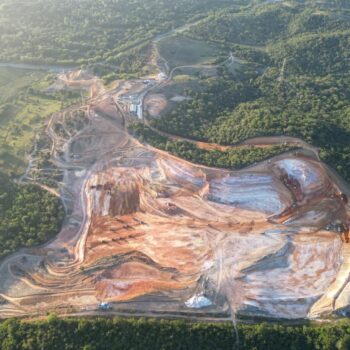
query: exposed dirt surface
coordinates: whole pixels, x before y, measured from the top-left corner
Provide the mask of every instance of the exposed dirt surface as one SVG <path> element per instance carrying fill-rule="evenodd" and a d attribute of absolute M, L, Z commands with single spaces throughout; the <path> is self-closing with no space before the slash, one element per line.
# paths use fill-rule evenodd
<path fill-rule="evenodd" d="M 94 76 L 88 72 L 84 70 L 78 70 L 74 71 L 64 72 L 59 74 L 56 81 L 53 85 L 48 88 L 49 91 L 58 91 L 64 89 L 69 89 L 73 90 L 77 89 L 80 90 L 85 89 L 90 91 L 91 98 L 99 94 L 104 87 L 102 81 Z"/>
<path fill-rule="evenodd" d="M 148 113 L 150 117 L 159 117 L 164 114 L 164 112 L 168 110 L 168 107 L 167 109 L 169 103 L 165 96 L 162 94 L 150 94 L 146 96 L 145 101 L 145 109 Z"/>
<path fill-rule="evenodd" d="M 111 302 L 112 312 L 126 314 L 173 315 L 185 317 L 230 318 L 231 312 L 241 315 L 287 318 L 317 317 L 347 307 L 350 302 L 349 210 L 344 188 L 335 176 L 319 161 L 316 150 L 299 140 L 279 138 L 252 140 L 252 144 L 263 146 L 272 143 L 297 143 L 303 149 L 296 154 L 288 153 L 241 171 L 234 172 L 195 165 L 138 142 L 127 133 L 125 126 L 140 116 L 129 112 L 132 104 L 141 106 L 141 119 L 144 108 L 159 114 L 163 107 L 160 96 L 149 96 L 144 105 L 144 98 L 153 87 L 162 83 L 153 78 L 146 82 L 141 80 L 121 81 L 107 91 L 98 79 L 83 70 L 60 75 L 54 89 L 87 89 L 90 97 L 84 105 L 72 107 L 53 116 L 47 126 L 47 133 L 52 143 L 50 150 L 51 161 L 64 175 L 57 187 L 67 210 L 67 218 L 57 238 L 43 247 L 19 252 L 0 262 L 0 317 L 43 315 L 50 311 L 66 314 L 84 314 L 95 311 L 101 302 Z M 72 123 L 72 117 L 80 115 L 80 123 Z"/>

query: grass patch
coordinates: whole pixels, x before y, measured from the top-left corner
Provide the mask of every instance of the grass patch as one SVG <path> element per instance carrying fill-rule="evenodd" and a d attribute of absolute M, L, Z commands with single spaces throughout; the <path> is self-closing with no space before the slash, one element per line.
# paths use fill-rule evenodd
<path fill-rule="evenodd" d="M 19 91 L 26 88 L 31 85 L 35 82 L 39 80 L 44 78 L 46 74 L 42 71 L 36 71 L 10 68 L 0 67 L 0 103 L 3 103 L 8 100 L 16 96 Z"/>
<path fill-rule="evenodd" d="M 219 54 L 219 49 L 213 45 L 211 45 L 203 41 L 195 40 L 182 36 L 178 36 L 170 37 L 160 41 L 159 44 L 159 51 L 160 55 L 168 61 L 170 69 L 180 66 L 187 65 L 207 64 L 211 64 L 215 62 L 215 60 Z"/>
<path fill-rule="evenodd" d="M 202 88 L 199 80 L 198 79 L 187 76 L 182 75 L 180 79 L 175 79 L 169 84 L 165 86 L 155 90 L 155 92 L 164 94 L 168 99 L 170 99 L 175 96 L 180 95 L 186 95 L 186 91 L 188 90 L 195 91 L 202 91 L 203 88 Z"/>
<path fill-rule="evenodd" d="M 53 82 L 53 76 L 41 71 L 37 71 L 8 68 L 0 68 L 0 166 L 3 172 L 13 176 L 19 176 L 24 172 L 27 162 L 26 155 L 30 150 L 32 146 L 35 134 L 42 130 L 43 125 L 50 115 L 60 110 L 65 106 L 71 104 L 78 96 L 70 92 L 46 93 L 43 91 Z"/>

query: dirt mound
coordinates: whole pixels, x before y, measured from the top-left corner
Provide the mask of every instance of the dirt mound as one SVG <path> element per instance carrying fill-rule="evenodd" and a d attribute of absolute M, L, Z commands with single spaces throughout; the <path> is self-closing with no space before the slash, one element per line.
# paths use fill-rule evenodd
<path fill-rule="evenodd" d="M 115 102 L 112 97 L 109 96 L 107 97 L 91 104 L 90 109 L 95 113 L 106 118 L 110 118 L 112 120 L 117 122 L 120 126 L 124 126 L 124 122 L 123 115 Z"/>
<path fill-rule="evenodd" d="M 79 69 L 81 70 L 72 71 L 67 73 L 66 75 L 66 79 L 72 81 L 76 81 L 89 80 L 94 79 L 94 76 L 92 74 L 85 70 Z"/>
<path fill-rule="evenodd" d="M 150 94 L 148 95 L 147 95 L 144 102 L 145 108 L 150 117 L 154 117 L 156 118 L 162 116 L 167 111 L 169 107 L 169 103 L 165 95 L 161 94 Z"/>
<path fill-rule="evenodd" d="M 64 73 L 59 74 L 54 84 L 53 84 L 46 90 L 49 92 L 54 92 L 64 90 L 85 90 L 89 91 L 90 97 L 95 97 L 104 91 L 103 82 L 88 72 L 84 70 L 75 70 L 77 71 L 72 71 Z"/>
<path fill-rule="evenodd" d="M 133 213 L 139 210 L 140 206 L 140 193 L 138 180 L 134 173 L 127 169 L 111 169 L 109 173 L 100 174 L 92 178 L 88 185 L 89 187 L 89 194 L 92 198 L 95 210 L 94 214 L 105 216 L 109 215 L 110 216 L 125 215 Z"/>

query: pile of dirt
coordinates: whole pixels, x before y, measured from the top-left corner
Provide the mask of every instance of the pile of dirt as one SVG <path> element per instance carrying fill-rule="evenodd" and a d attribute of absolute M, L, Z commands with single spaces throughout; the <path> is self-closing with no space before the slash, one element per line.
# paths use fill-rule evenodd
<path fill-rule="evenodd" d="M 146 96 L 144 103 L 145 109 L 149 116 L 154 118 L 158 118 L 165 114 L 165 113 L 169 108 L 169 103 L 165 95 L 161 94 L 150 94 Z"/>

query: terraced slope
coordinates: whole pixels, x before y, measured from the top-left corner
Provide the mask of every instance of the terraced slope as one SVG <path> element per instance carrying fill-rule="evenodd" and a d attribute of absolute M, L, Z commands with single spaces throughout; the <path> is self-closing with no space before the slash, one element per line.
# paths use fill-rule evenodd
<path fill-rule="evenodd" d="M 100 302 L 111 302 L 111 313 L 155 315 L 178 315 L 229 319 L 232 314 L 255 316 L 298 318 L 331 313 L 348 305 L 348 269 L 347 252 L 349 212 L 344 191 L 336 179 L 308 148 L 297 153 L 287 153 L 244 170 L 235 172 L 195 165 L 138 142 L 126 132 L 125 123 L 136 118 L 128 111 L 125 94 L 136 93 L 143 94 L 144 84 L 138 80 L 123 82 L 108 90 L 86 73 L 80 71 L 61 76 L 55 88 L 82 86 L 91 90 L 91 97 L 85 106 L 75 107 L 84 112 L 86 120 L 76 133 L 63 121 L 73 109 L 52 116 L 47 131 L 53 142 L 51 153 L 52 160 L 64 173 L 64 184 L 59 187 L 68 213 L 65 225 L 56 239 L 44 247 L 19 252 L 2 261 L 0 267 L 0 316 L 35 315 L 52 311 L 85 315 L 96 312 Z"/>

